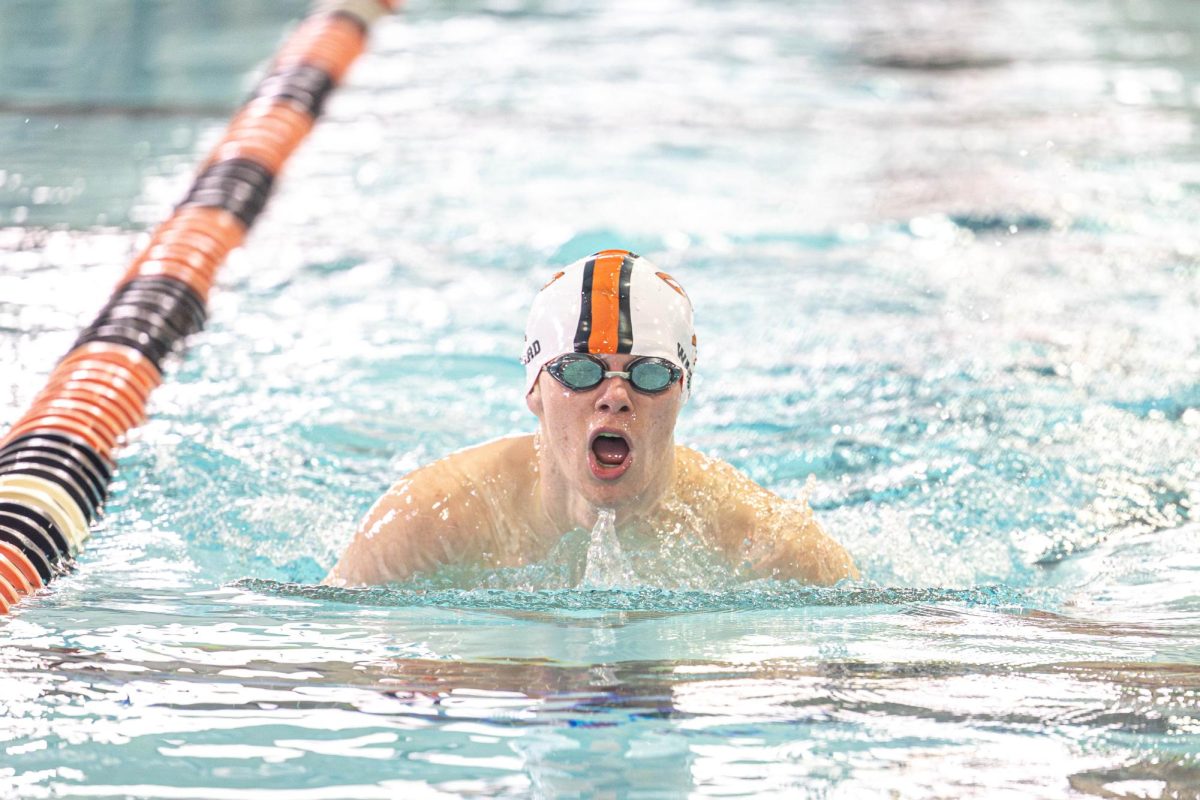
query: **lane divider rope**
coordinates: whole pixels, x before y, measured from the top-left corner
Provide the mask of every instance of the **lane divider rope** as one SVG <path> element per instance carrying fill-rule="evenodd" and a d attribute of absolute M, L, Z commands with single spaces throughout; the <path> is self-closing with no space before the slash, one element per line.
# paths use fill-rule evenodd
<path fill-rule="evenodd" d="M 123 274 L 106 304 L 57 365 L 30 407 L 0 439 L 0 616 L 71 567 L 105 501 L 115 465 L 114 454 L 130 430 L 144 422 L 150 393 L 162 382 L 162 362 L 186 337 L 204 327 L 208 296 L 217 272 L 266 205 L 276 176 L 319 117 L 326 99 L 364 49 L 370 25 L 399 7 L 401 0 L 319 0 L 274 56 L 270 69 L 234 117 L 202 165 L 187 194 Z"/>

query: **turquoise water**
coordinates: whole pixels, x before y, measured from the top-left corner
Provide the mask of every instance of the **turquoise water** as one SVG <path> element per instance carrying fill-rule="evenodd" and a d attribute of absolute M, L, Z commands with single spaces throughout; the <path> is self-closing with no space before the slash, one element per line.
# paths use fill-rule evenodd
<path fill-rule="evenodd" d="M 208 322 L 153 399 L 152 419 L 126 447 L 108 510 L 73 572 L 0 623 L 0 796 L 203 798 L 548 797 L 1196 797 L 1200 787 L 1200 320 L 1198 15 L 1185 3 L 928 2 L 417 3 L 385 25 L 281 180 L 268 212 L 222 274 Z M 562 561 L 517 571 L 441 573 L 407 586 L 358 591 L 315 589 L 371 501 L 405 470 L 485 438 L 532 430 L 516 358 L 526 305 L 551 266 L 613 244 L 645 253 L 681 280 L 697 305 L 700 373 L 677 438 L 730 461 L 784 496 L 798 497 L 812 473 L 817 514 L 858 559 L 865 580 L 831 589 L 739 582 L 722 572 L 674 570 L 666 588 L 610 592 L 571 589 L 571 541 Z M 0 39 L 0 425 L 16 419 L 174 200 L 303 3 L 90 3 L 7 3 Z"/>

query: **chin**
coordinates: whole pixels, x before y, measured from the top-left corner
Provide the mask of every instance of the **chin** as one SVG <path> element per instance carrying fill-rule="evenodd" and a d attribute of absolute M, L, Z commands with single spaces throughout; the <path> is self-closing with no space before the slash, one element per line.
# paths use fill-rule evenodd
<path fill-rule="evenodd" d="M 628 474 L 614 481 L 600 481 L 589 474 L 580 492 L 590 505 L 597 508 L 609 508 L 619 512 L 637 509 L 644 502 L 648 487 L 636 477 Z"/>

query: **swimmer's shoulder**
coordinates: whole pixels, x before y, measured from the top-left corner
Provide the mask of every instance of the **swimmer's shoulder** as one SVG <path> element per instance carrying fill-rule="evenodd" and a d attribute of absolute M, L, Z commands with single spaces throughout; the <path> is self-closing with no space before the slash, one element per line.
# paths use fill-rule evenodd
<path fill-rule="evenodd" d="M 677 450 L 677 493 L 694 501 L 695 507 L 705 509 L 714 523 L 717 542 L 731 559 L 745 560 L 755 572 L 765 577 L 799 580 L 811 584 L 830 585 L 844 578 L 856 579 L 859 574 L 850 555 L 816 520 L 806 500 L 785 500 L 723 460 L 680 446 Z"/>
<path fill-rule="evenodd" d="M 415 476 L 423 471 L 435 473 L 455 473 L 472 482 L 491 482 L 495 480 L 503 480 L 520 482 L 532 476 L 536 457 L 533 434 L 517 434 L 505 436 L 456 451 L 410 474 Z"/>
<path fill-rule="evenodd" d="M 729 492 L 744 496 L 750 494 L 774 495 L 728 462 L 684 445 L 676 445 L 676 466 L 679 484 L 684 488 L 709 493 L 718 492 L 722 493 Z"/>
<path fill-rule="evenodd" d="M 683 497 L 691 496 L 698 501 L 706 499 L 711 501 L 723 527 L 740 531 L 763 526 L 784 512 L 792 512 L 812 517 L 806 496 L 798 499 L 787 499 L 760 484 L 748 475 L 724 460 L 683 446 L 677 446 L 677 491 Z"/>
<path fill-rule="evenodd" d="M 487 513 L 495 514 L 495 504 L 504 504 L 512 497 L 526 495 L 536 479 L 536 457 L 532 435 L 512 435 L 471 446 L 449 454 L 406 475 L 397 485 L 420 493 L 424 499 L 438 501 L 462 512 L 454 517 L 477 530 L 488 521 L 478 516 Z"/>
<path fill-rule="evenodd" d="M 377 584 L 406 578 L 414 572 L 432 570 L 437 564 L 476 559 L 481 546 L 490 543 L 496 509 L 505 507 L 503 494 L 522 489 L 533 453 L 532 436 L 511 436 L 479 444 L 451 454 L 407 473 L 378 499 L 362 520 L 351 543 L 324 582 L 335 585 Z"/>
<path fill-rule="evenodd" d="M 719 546 L 729 554 L 734 553 L 742 544 L 747 535 L 759 526 L 771 507 L 779 498 L 728 462 L 686 446 L 676 445 L 676 495 L 708 521 Z"/>
<path fill-rule="evenodd" d="M 523 484 L 533 453 L 533 435 L 503 437 L 459 450 L 420 467 L 403 476 L 381 499 L 382 507 L 403 507 L 414 520 L 435 511 L 442 524 L 454 524 L 444 510 L 458 506 L 469 505 L 480 490 L 508 483 Z"/>

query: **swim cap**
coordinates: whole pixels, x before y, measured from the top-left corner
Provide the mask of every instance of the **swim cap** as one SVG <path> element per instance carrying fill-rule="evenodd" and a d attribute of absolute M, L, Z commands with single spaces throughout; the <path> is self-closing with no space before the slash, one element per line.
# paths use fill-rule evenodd
<path fill-rule="evenodd" d="M 604 250 L 571 264 L 555 274 L 534 299 L 525 332 L 525 351 L 521 359 L 526 369 L 526 394 L 531 391 L 544 364 L 565 353 L 624 354 L 661 357 L 675 364 L 685 371 L 681 397 L 688 399 L 697 352 L 691 302 L 678 282 L 646 259 L 625 250 Z"/>

